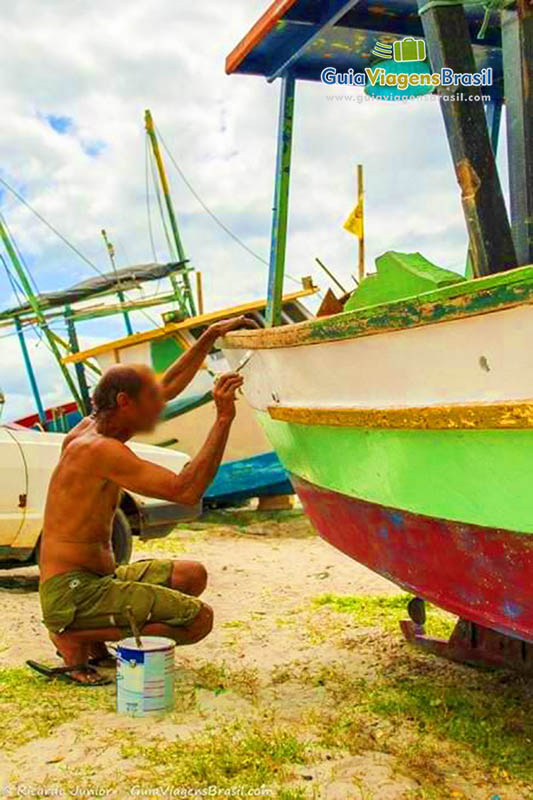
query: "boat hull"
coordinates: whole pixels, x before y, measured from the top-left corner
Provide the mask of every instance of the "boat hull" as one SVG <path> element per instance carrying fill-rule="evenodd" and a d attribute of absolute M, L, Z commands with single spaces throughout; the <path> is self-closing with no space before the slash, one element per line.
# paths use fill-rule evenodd
<path fill-rule="evenodd" d="M 233 333 L 223 342 L 226 356 L 233 367 L 252 349 L 243 369 L 245 392 L 317 530 L 330 544 L 409 591 L 476 624 L 533 643 L 533 497 L 530 478 L 533 447 L 533 360 L 528 342 L 533 334 L 533 269 L 528 267 L 386 304 L 373 306 L 278 329 Z"/>
<path fill-rule="evenodd" d="M 533 642 L 533 593 L 531 589 L 533 573 L 533 538 L 527 535 L 426 516 L 365 501 L 317 486 L 293 474 L 291 480 L 311 521 L 324 539 L 347 555 L 417 596 L 421 597 L 463 618 L 508 635 Z"/>

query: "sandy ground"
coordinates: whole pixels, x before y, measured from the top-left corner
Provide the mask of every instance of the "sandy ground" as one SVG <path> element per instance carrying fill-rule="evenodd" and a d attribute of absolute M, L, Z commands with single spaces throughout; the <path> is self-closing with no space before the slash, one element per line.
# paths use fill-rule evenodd
<path fill-rule="evenodd" d="M 397 591 L 393 585 L 332 548 L 317 537 L 303 538 L 298 537 L 298 526 L 305 537 L 308 525 L 301 520 L 291 525 L 291 537 L 283 536 L 286 526 L 279 526 L 282 534 L 276 539 L 276 523 L 251 525 L 240 535 L 235 537 L 235 529 L 220 527 L 213 536 L 195 535 L 194 531 L 183 537 L 183 554 L 165 549 L 165 540 L 151 541 L 148 553 L 141 543 L 134 555 L 134 559 L 144 557 L 197 559 L 205 565 L 210 577 L 204 599 L 214 608 L 216 618 L 215 629 L 209 638 L 193 647 L 196 655 L 203 659 L 219 656 L 228 640 L 228 625 L 239 621 L 251 623 L 248 633 L 245 626 L 239 629 L 239 645 L 237 655 L 246 666 L 268 668 L 286 660 L 288 647 L 293 659 L 306 650 L 305 642 L 294 647 L 294 632 L 279 627 L 277 622 L 321 593 L 334 592 L 338 594 L 382 594 Z M 54 651 L 41 621 L 37 590 L 38 570 L 34 568 L 0 571 L 0 619 L 9 622 L 0 624 L 0 666 L 15 666 L 23 664 L 27 658 L 54 660 Z M 253 616 L 262 617 L 260 626 L 253 626 Z"/>
<path fill-rule="evenodd" d="M 229 668 L 256 677 L 261 690 L 252 699 L 240 691 L 217 692 L 193 688 L 194 704 L 160 721 L 122 717 L 111 711 L 114 688 L 76 691 L 109 693 L 108 711 L 97 709 L 59 726 L 47 738 L 35 738 L 7 755 L 0 753 L 0 786 L 30 785 L 34 796 L 75 776 L 80 783 L 113 788 L 113 797 L 129 797 L 143 767 L 122 751 L 118 742 L 129 736 L 138 742 L 155 734 L 170 744 L 202 732 L 208 726 L 243 720 L 273 719 L 305 733 L 305 721 L 315 710 L 324 713 L 324 686 L 292 680 L 291 673 L 297 664 L 308 670 L 332 663 L 367 675 L 380 655 L 381 642 L 379 631 L 355 625 L 349 614 L 332 616 L 313 606 L 312 599 L 327 593 L 352 595 L 393 594 L 396 588 L 312 535 L 306 519 L 296 518 L 287 523 L 268 522 L 249 525 L 244 531 L 228 524 L 175 533 L 170 541 L 162 540 L 138 547 L 133 557 L 195 558 L 205 563 L 211 578 L 204 598 L 215 608 L 216 626 L 211 636 L 200 644 L 177 651 L 177 686 L 185 686 L 199 666 L 227 664 Z M 370 751 L 338 753 L 295 770 L 296 793 L 269 795 L 283 799 L 307 797 L 319 800 L 397 800 L 429 797 L 390 753 L 381 750 L 378 743 Z M 36 568 L 0 572 L 0 667 L 22 666 L 27 657 L 52 663 L 58 660 L 40 622 Z M 454 773 L 442 796 L 478 800 L 492 797 L 484 790 L 465 789 Z M 374 635 L 374 645 L 359 652 L 358 642 Z M 493 795 L 505 800 L 526 797 L 515 793 Z M 281 682 L 274 679 L 273 675 L 289 672 Z M 82 797 L 95 796 L 88 791 Z"/>

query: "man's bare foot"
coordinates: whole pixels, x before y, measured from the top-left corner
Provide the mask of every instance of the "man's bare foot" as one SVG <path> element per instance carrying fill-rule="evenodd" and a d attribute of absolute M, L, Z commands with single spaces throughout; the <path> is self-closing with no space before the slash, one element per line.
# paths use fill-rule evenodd
<path fill-rule="evenodd" d="M 65 666 L 88 666 L 89 652 L 89 645 L 78 641 L 74 635 L 66 633 L 58 634 L 54 634 L 50 633 L 50 637 L 58 652 L 65 663 Z M 75 681 L 82 683 L 96 683 L 103 678 L 95 671 L 76 670 L 69 673 L 70 677 Z"/>

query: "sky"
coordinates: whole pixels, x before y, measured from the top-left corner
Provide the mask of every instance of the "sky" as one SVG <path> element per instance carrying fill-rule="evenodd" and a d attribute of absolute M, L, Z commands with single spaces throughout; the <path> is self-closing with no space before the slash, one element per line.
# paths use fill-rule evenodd
<path fill-rule="evenodd" d="M 169 162 L 168 170 L 184 246 L 192 264 L 202 272 L 207 311 L 264 296 L 270 235 L 279 86 L 254 76 L 225 76 L 224 58 L 266 8 L 267 0 L 207 0 L 194 4 L 180 0 L 135 0 L 112 4 L 98 0 L 17 0 L 0 26 L 0 82 L 3 104 L 0 131 L 0 175 L 102 272 L 110 268 L 99 230 L 105 227 L 116 248 L 118 267 L 152 261 L 146 200 L 144 110 L 149 107 L 166 145 L 202 200 L 259 258 L 254 258 L 224 233 L 205 212 Z M 287 262 L 287 273 L 295 279 L 309 274 L 325 289 L 329 284 L 314 262 L 319 256 L 348 287 L 357 262 L 356 241 L 341 226 L 355 202 L 355 169 L 358 162 L 365 167 L 367 263 L 371 270 L 375 257 L 388 250 L 420 251 L 437 265 L 463 271 L 467 241 L 461 206 L 438 104 L 433 98 L 401 104 L 345 99 L 346 88 L 302 82 L 297 85 Z M 94 275 L 94 271 L 16 199 L 0 187 L 0 209 L 40 291 L 58 289 Z M 2 330 L 0 387 L 6 398 L 3 419 L 13 419 L 35 410 L 16 337 Z M 30 333 L 28 343 L 45 405 L 52 406 L 69 399 L 61 376 L 40 338 Z M 80 326 L 81 346 L 91 346 L 124 335 L 121 319 Z M 14 304 L 13 290 L 2 267 L 0 274 L 0 308 Z M 157 258 L 169 260 L 164 238 L 154 216 Z M 137 331 L 154 326 L 140 314 L 134 321 Z M 295 290 L 297 284 L 288 277 L 285 290 Z"/>

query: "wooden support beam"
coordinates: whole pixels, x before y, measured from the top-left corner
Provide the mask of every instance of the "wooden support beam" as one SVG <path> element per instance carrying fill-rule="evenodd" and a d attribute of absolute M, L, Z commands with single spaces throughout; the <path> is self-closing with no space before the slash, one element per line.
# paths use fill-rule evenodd
<path fill-rule="evenodd" d="M 274 202 L 271 241 L 271 247 L 266 315 L 266 322 L 268 327 L 281 325 L 282 298 L 285 263 L 288 220 L 289 194 L 294 113 L 295 81 L 291 75 L 286 75 L 282 80 L 281 88 L 278 127 L 278 140 Z"/>
<path fill-rule="evenodd" d="M 478 277 L 511 269 L 518 266 L 511 231 L 490 139 L 482 100 L 473 97 L 482 93 L 482 87 L 462 87 L 455 89 L 453 98 L 451 89 L 439 87 L 441 109 L 443 114 L 450 149 L 462 195 L 462 202 L 468 231 L 474 276 Z M 426 0 L 418 0 L 430 60 L 435 73 L 447 66 L 456 73 L 475 73 L 476 69 L 468 27 L 463 6 L 426 6 Z"/>
<path fill-rule="evenodd" d="M 507 134 L 512 227 L 519 266 L 533 264 L 533 5 L 531 0 L 517 0 L 515 8 L 502 11 L 502 38 L 504 65 L 504 82 L 506 102 Z"/>
<path fill-rule="evenodd" d="M 495 98 L 487 103 L 486 110 L 487 123 L 492 147 L 495 158 L 497 157 L 500 137 L 503 102 L 502 98 Z"/>

